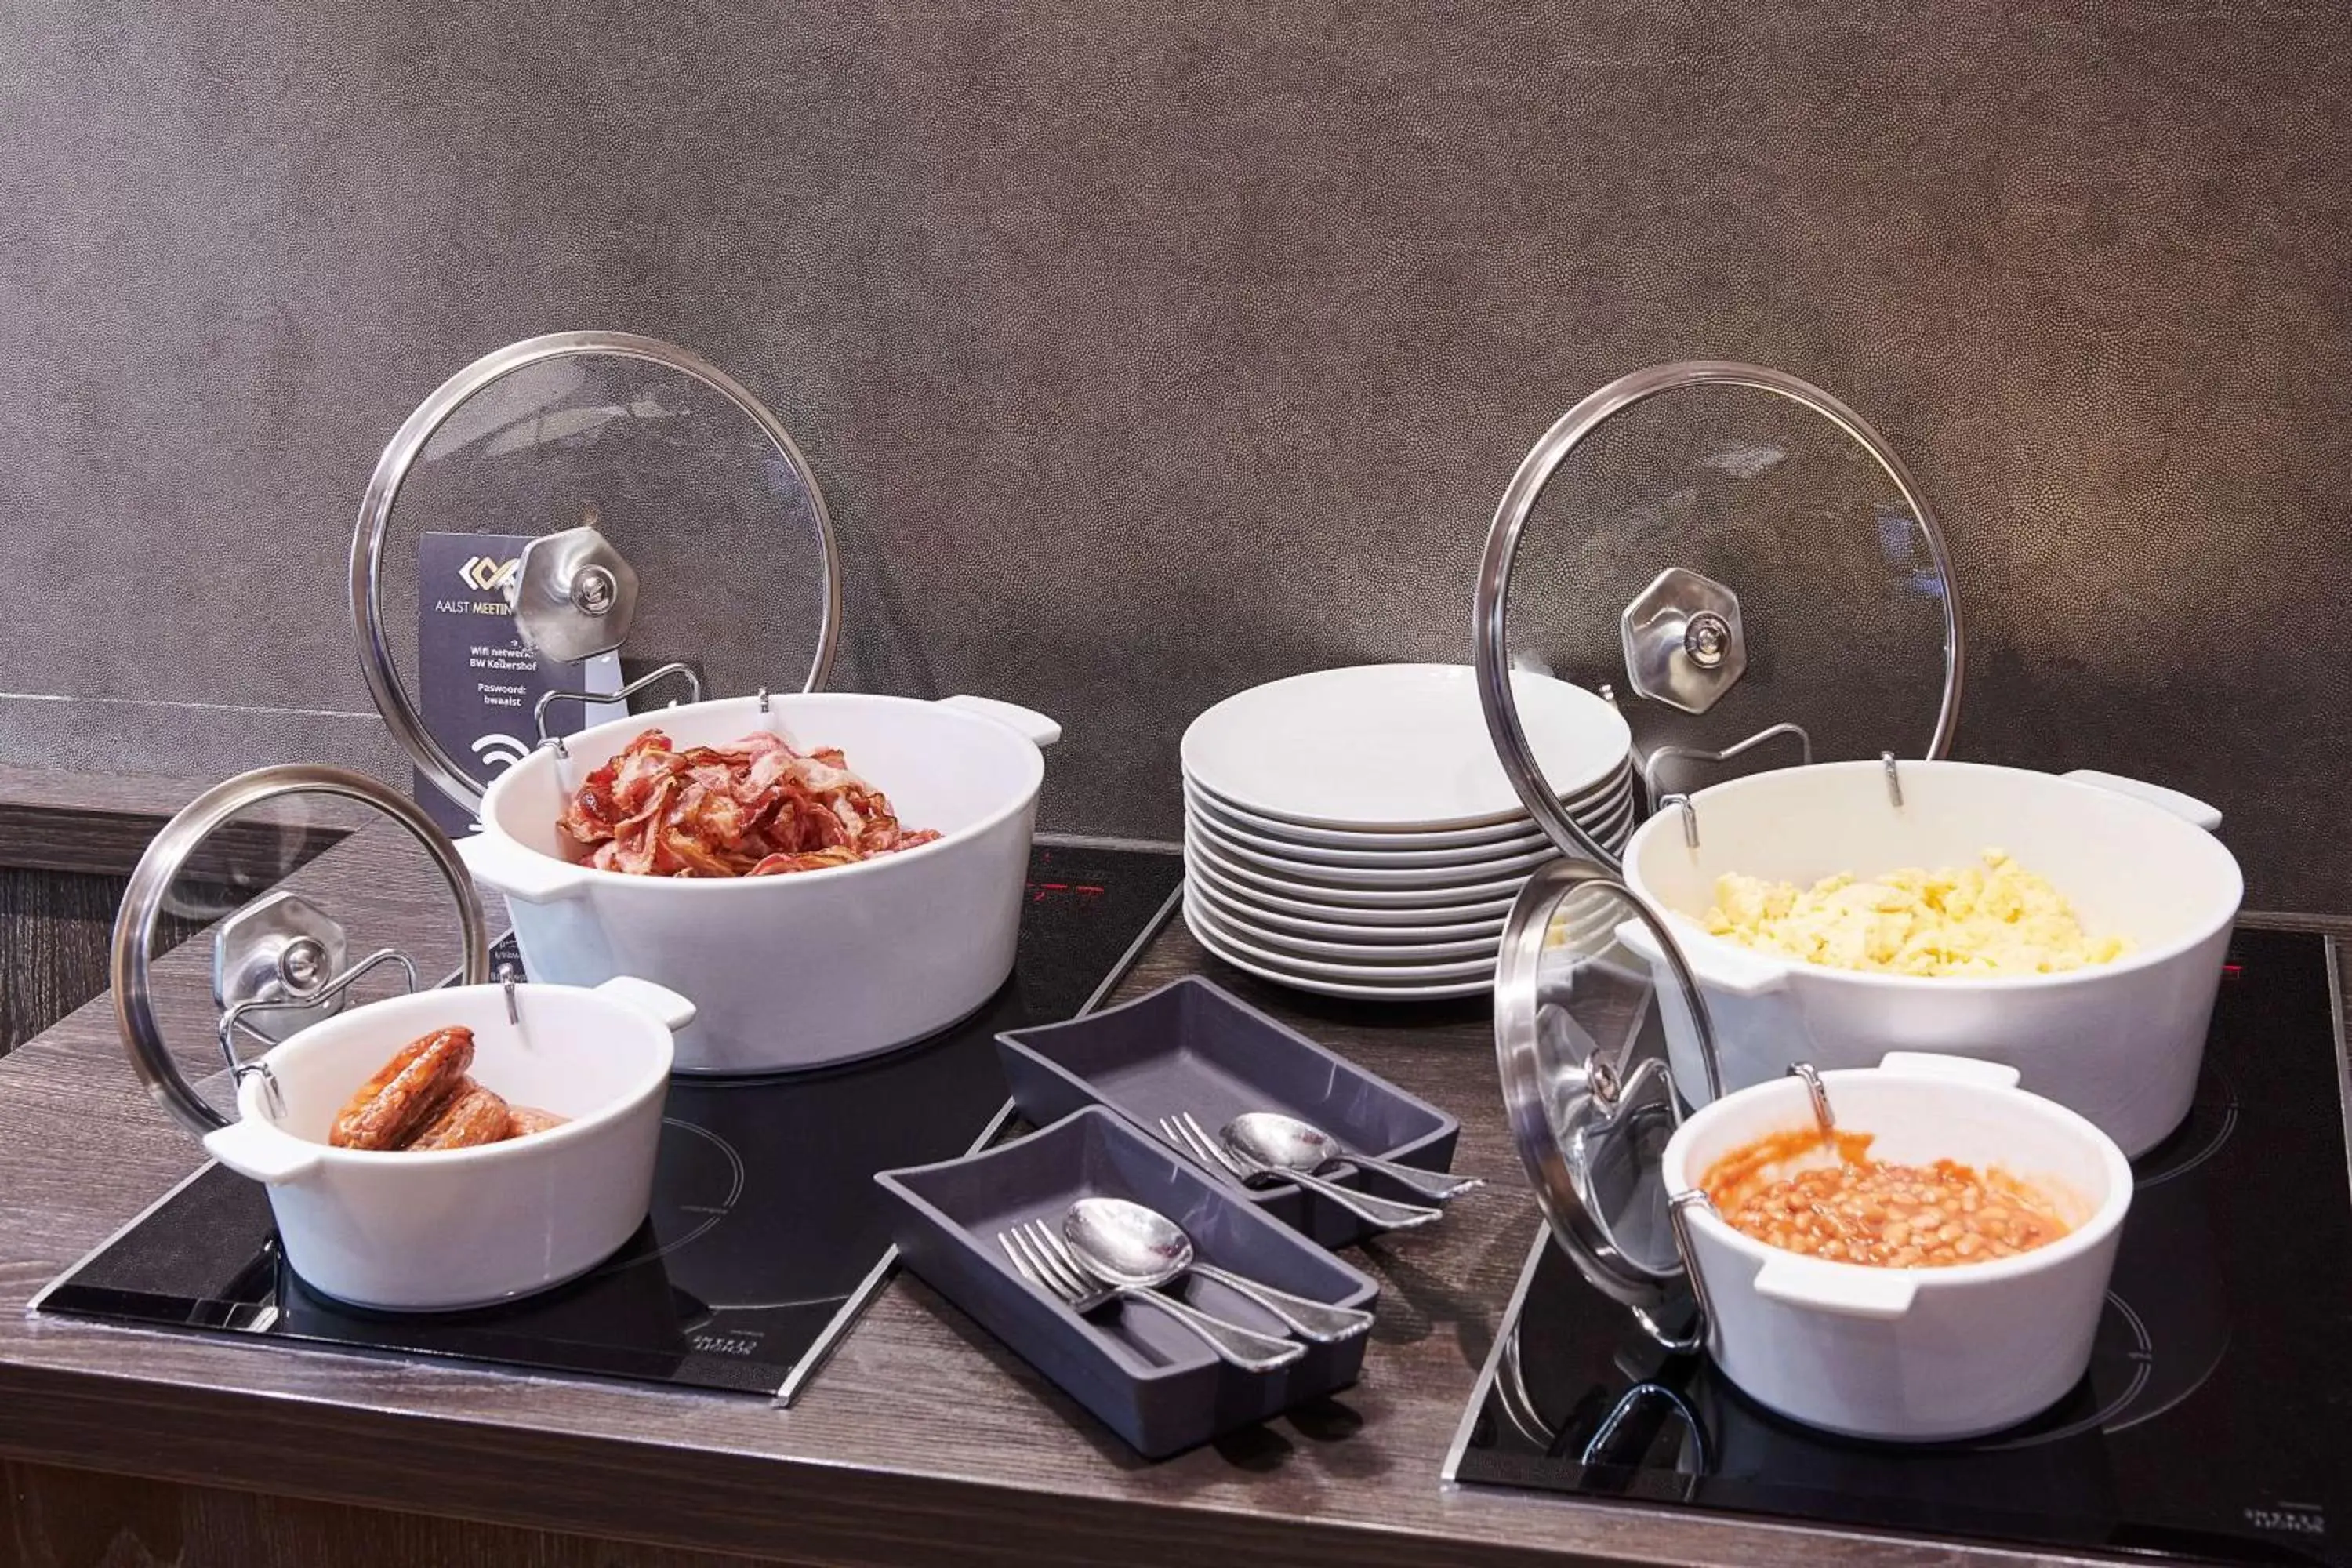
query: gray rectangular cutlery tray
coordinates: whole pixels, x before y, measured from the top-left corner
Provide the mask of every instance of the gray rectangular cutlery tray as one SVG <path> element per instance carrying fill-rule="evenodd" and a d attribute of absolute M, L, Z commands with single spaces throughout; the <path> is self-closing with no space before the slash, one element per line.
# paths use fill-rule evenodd
<path fill-rule="evenodd" d="M 1275 1020 L 1208 980 L 1188 975 L 1126 1004 L 1060 1024 L 1000 1034 L 997 1042 L 1007 1081 L 1023 1117 L 1043 1126 L 1091 1104 L 1108 1108 L 1157 1141 L 1159 1118 L 1189 1110 L 1213 1134 L 1234 1117 L 1248 1111 L 1282 1111 L 1317 1125 L 1347 1147 L 1433 1172 L 1449 1171 L 1460 1129 L 1457 1121 Z M 1323 1197 L 1284 1183 L 1249 1188 L 1248 1199 L 1324 1247 L 1336 1248 L 1361 1241 L 1376 1229 Z M 1322 1173 L 1346 1186 L 1409 1202 L 1429 1201 L 1385 1177 L 1342 1164 Z"/>
<path fill-rule="evenodd" d="M 1184 1328 L 1149 1306 L 1113 1302 L 1084 1317 L 1023 1279 L 997 1243 L 1000 1231 L 1038 1218 L 1055 1227 L 1075 1200 L 1090 1195 L 1123 1197 L 1150 1206 L 1183 1226 L 1202 1260 L 1309 1299 L 1370 1310 L 1379 1294 L 1376 1282 L 1313 1245 L 1157 1142 L 1101 1109 L 1089 1108 L 1015 1142 L 950 1162 L 877 1174 L 877 1180 L 896 1202 L 895 1238 L 908 1266 L 1150 1459 L 1175 1454 L 1343 1388 L 1358 1377 L 1370 1336 L 1309 1348 L 1302 1359 L 1271 1373 L 1251 1373 L 1227 1364 Z M 1218 1284 L 1189 1279 L 1171 1288 L 1205 1311 L 1272 1335 L 1286 1332 L 1279 1321 Z"/>

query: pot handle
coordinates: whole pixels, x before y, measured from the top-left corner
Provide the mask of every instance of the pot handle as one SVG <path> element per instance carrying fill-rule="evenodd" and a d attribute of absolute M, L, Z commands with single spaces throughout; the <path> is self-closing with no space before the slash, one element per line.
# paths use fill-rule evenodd
<path fill-rule="evenodd" d="M 1772 1257 L 1759 1271 L 1753 1284 L 1754 1294 L 1782 1304 L 1827 1314 L 1878 1321 L 1894 1321 L 1907 1316 L 1916 1297 L 1917 1283 L 1912 1271 L 1831 1264 L 1790 1255 Z"/>
<path fill-rule="evenodd" d="M 494 837 L 485 829 L 456 842 L 458 856 L 477 881 L 512 900 L 536 905 L 554 903 L 582 896 L 588 883 L 583 868 L 551 856 L 530 851 L 503 836 Z"/>
<path fill-rule="evenodd" d="M 2108 791 L 2158 807 L 2198 827 L 2210 832 L 2218 830 L 2223 820 L 2221 810 L 2185 793 L 2147 782 L 2095 770 L 2074 770 L 2060 775 L 2069 781 Z"/>
<path fill-rule="evenodd" d="M 993 721 L 1015 731 L 1041 749 L 1052 746 L 1063 737 L 1062 725 L 1040 712 L 1005 701 L 964 694 L 940 699 L 937 705 Z"/>
<path fill-rule="evenodd" d="M 1789 974 L 1788 966 L 1721 942 L 1711 941 L 1706 943 L 1680 943 L 1687 965 L 1696 982 L 1728 994 L 1742 997 L 1759 996 L 1784 989 Z M 1628 920 L 1617 927 L 1617 941 L 1654 967 L 1661 960 L 1662 952 L 1641 921 Z"/>
<path fill-rule="evenodd" d="M 1878 1065 L 1879 1069 L 2006 1089 L 2017 1089 L 2022 1077 L 2017 1068 L 2001 1063 L 1938 1053 L 1895 1051 L 1884 1055 Z"/>
<path fill-rule="evenodd" d="M 696 1005 L 679 994 L 635 976 L 621 975 L 593 987 L 596 993 L 650 1017 L 674 1032 L 692 1023 L 698 1012 Z"/>
<path fill-rule="evenodd" d="M 322 1162 L 323 1149 L 266 1124 L 243 1120 L 207 1132 L 202 1140 L 207 1153 L 224 1166 L 252 1180 L 273 1185 L 292 1183 L 309 1175 Z"/>

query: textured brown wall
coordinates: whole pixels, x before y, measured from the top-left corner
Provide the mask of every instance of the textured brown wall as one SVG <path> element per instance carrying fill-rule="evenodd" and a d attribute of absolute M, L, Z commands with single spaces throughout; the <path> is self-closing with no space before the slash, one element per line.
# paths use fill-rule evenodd
<path fill-rule="evenodd" d="M 1725 0 L 1677 5 L 855 4 L 142 5 L 33 0 L 0 8 L 0 756 L 217 773 L 256 758 L 385 758 L 346 637 L 339 586 L 351 516 L 376 450 L 415 401 L 480 350 L 555 327 L 626 327 L 698 347 L 747 379 L 803 440 L 855 558 L 844 683 L 923 693 L 971 689 L 1040 705 L 1069 723 L 1046 810 L 1055 826 L 1170 834 L 1174 737 L 1200 706 L 1251 680 L 1331 661 L 1465 655 L 1472 562 L 1493 500 L 1528 442 L 1583 391 L 1633 365 L 1701 353 L 1759 360 L 1815 378 L 1860 406 L 1913 461 L 1953 536 L 1979 653 L 1962 754 L 2146 773 L 2223 804 L 2261 903 L 2352 908 L 2352 854 L 2332 832 L 2352 624 L 2335 580 L 2352 562 L 2343 493 L 2352 436 L 2350 7 L 2315 4 L 1797 6 Z"/>

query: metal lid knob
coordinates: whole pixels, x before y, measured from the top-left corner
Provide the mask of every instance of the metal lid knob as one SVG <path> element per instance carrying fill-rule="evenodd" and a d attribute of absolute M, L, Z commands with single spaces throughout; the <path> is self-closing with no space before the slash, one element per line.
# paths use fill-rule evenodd
<path fill-rule="evenodd" d="M 621 647 L 633 621 L 638 588 L 638 576 L 625 556 L 591 524 L 531 540 L 522 552 L 518 571 L 505 590 L 520 639 L 535 653 L 560 660 L 577 661 Z"/>
<path fill-rule="evenodd" d="M 461 928 L 464 984 L 478 984 L 490 978 L 487 927 L 473 883 L 449 838 L 415 805 L 364 774 L 308 764 L 268 767 L 243 773 L 215 786 L 190 803 L 151 842 L 131 876 L 111 934 L 110 976 L 117 1026 L 139 1078 L 163 1109 L 199 1137 L 227 1122 L 189 1083 L 165 1042 L 152 1005 L 150 954 L 165 897 L 191 858 L 218 828 L 260 803 L 292 795 L 322 795 L 357 802 L 393 818 L 425 849 L 457 900 Z M 222 923 L 216 933 L 214 969 L 215 1001 L 226 1009 L 218 1036 L 231 1071 L 244 1071 L 230 1041 L 239 1026 L 269 1040 L 280 1039 L 338 1008 L 352 983 L 378 967 L 396 963 L 415 975 L 406 957 L 388 948 L 345 967 L 343 929 L 315 904 L 297 895 L 279 893 L 257 901 Z"/>

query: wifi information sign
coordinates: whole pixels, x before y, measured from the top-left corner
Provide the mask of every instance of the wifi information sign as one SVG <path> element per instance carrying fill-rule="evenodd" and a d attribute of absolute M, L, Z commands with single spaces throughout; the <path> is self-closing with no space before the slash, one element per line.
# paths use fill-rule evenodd
<path fill-rule="evenodd" d="M 532 749 L 537 735 L 534 710 L 541 695 L 556 689 L 610 693 L 620 686 L 618 655 L 607 654 L 582 662 L 543 660 L 520 644 L 505 595 L 530 536 L 425 532 L 419 541 L 419 714 L 426 729 L 474 779 L 486 784 Z M 551 705 L 550 731 L 564 734 L 625 714 L 623 704 L 564 702 Z M 414 793 L 430 815 L 453 835 L 469 831 L 473 818 L 419 774 Z"/>

